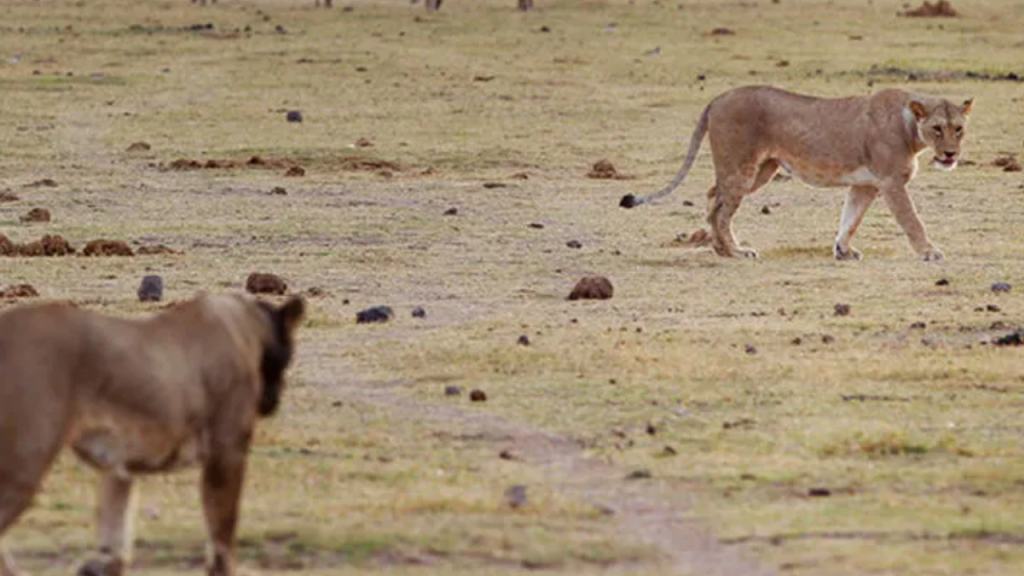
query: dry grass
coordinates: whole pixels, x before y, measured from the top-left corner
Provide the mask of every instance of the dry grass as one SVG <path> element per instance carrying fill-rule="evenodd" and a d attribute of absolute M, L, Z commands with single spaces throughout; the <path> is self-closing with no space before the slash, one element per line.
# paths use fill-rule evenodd
<path fill-rule="evenodd" d="M 1016 211 L 1024 189 L 1021 176 L 988 165 L 998 155 L 1021 152 L 1024 84 L 977 78 L 1019 73 L 1022 14 L 992 0 L 955 1 L 960 19 L 897 18 L 898 2 L 554 1 L 520 15 L 509 1 L 455 2 L 434 15 L 403 2 L 352 1 L 352 10 L 316 10 L 306 0 L 226 0 L 205 9 L 184 2 L 13 0 L 0 4 L 0 185 L 22 199 L 0 204 L 1 232 L 20 243 L 58 232 L 77 246 L 98 237 L 169 246 L 184 254 L 117 258 L 0 258 L 0 282 L 33 284 L 45 297 L 68 298 L 121 315 L 153 309 L 133 301 L 140 276 L 159 272 L 172 300 L 200 290 L 239 289 L 251 270 L 285 275 L 296 292 L 319 286 L 327 295 L 313 299 L 284 413 L 261 430 L 246 496 L 241 555 L 267 572 L 460 574 L 665 572 L 660 552 L 560 484 L 565 478 L 527 462 L 500 460 L 497 451 L 515 440 L 467 434 L 459 422 L 443 423 L 392 410 L 386 398 L 415 401 L 428 412 L 441 403 L 570 438 L 590 456 L 653 478 L 628 482 L 687 496 L 725 542 L 791 574 L 1013 574 L 1024 561 L 1024 455 L 1020 417 L 1024 394 L 1018 350 L 980 344 L 1020 324 L 1023 238 Z M 748 201 L 737 218 L 737 234 L 765 256 L 758 262 L 730 261 L 670 241 L 701 226 L 711 167 L 705 152 L 679 196 L 631 212 L 616 208 L 620 196 L 660 188 L 677 169 L 697 113 L 714 93 L 755 81 L 826 95 L 862 93 L 888 85 L 976 100 L 964 166 L 950 175 L 923 169 L 912 187 L 923 219 L 950 260 L 934 266 L 917 262 L 884 205 L 871 210 L 856 242 L 867 260 L 838 264 L 828 257 L 843 194 L 780 181 Z M 35 508 L 8 537 L 33 573 L 62 573 L 90 547 L 91 472 L 62 459 Z M 197 569 L 203 536 L 192 474 L 145 482 L 139 561 L 150 573 Z M 565 302 L 574 282 L 583 274 L 606 274 L 615 285 L 615 298 L 602 302 Z M 176 159 L 247 161 L 254 154 L 283 164 L 181 171 L 164 169 Z M 393 305 L 399 316 L 388 326 L 355 325 L 355 311 L 374 304 Z M 442 396 L 445 384 L 487 390 L 486 405 Z M 603 157 L 634 180 L 592 180 L 585 175 Z M 515 511 L 504 504 L 503 490 L 518 482 L 529 486 L 530 504 Z M 50 224 L 21 224 L 17 217 L 37 205 L 53 212 Z M 996 280 L 1015 285 L 1006 295 L 988 291 Z M 284 177 L 285 165 L 304 166 L 304 177 Z M 290 109 L 303 111 L 303 124 L 284 122 Z M 852 305 L 848 317 L 832 313 L 838 302 Z M 408 315 L 417 304 L 428 310 L 424 321 Z M 715 27 L 730 27 L 736 35 L 711 36 Z M 382 391 L 372 403 L 354 391 Z M 27 186 L 47 177 L 58 186 Z M 139 140 L 153 148 L 127 152 Z"/>

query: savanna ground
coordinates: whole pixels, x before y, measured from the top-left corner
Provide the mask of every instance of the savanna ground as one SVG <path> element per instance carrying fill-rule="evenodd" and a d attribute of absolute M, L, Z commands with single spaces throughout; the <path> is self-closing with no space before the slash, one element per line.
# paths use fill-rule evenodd
<path fill-rule="evenodd" d="M 533 13 L 517 13 L 511 0 L 450 0 L 436 15 L 401 0 L 354 0 L 324 11 L 303 0 L 224 0 L 205 9 L 182 0 L 5 1 L 0 6 L 0 187 L 21 199 L 0 204 L 0 230 L 17 242 L 60 233 L 76 246 L 97 237 L 168 246 L 183 254 L 115 258 L 3 258 L 0 285 L 30 283 L 46 298 L 67 298 L 110 313 L 137 315 L 160 307 L 136 303 L 135 288 L 143 273 L 162 274 L 171 301 L 205 290 L 239 290 L 252 270 L 280 273 L 297 293 L 316 287 L 282 414 L 262 426 L 251 463 L 239 544 L 244 564 L 266 573 L 555 574 L 1019 574 L 1024 564 L 1024 383 L 1020 350 L 986 343 L 1021 325 L 1024 177 L 990 165 L 999 155 L 1022 152 L 1024 85 L 1003 76 L 1024 73 L 1024 6 L 1019 2 L 957 0 L 957 19 L 902 19 L 900 1 L 541 1 Z M 728 260 L 672 240 L 700 228 L 712 169 L 706 147 L 688 183 L 674 197 L 628 212 L 617 207 L 619 197 L 664 186 L 678 168 L 697 115 L 710 97 L 731 87 L 756 81 L 823 95 L 859 94 L 890 85 L 976 101 L 962 167 L 951 175 L 924 168 L 911 187 L 924 221 L 949 260 L 935 265 L 918 262 L 884 205 L 874 206 L 856 239 L 865 261 L 836 263 L 829 253 L 844 193 L 777 181 L 746 202 L 735 223 L 741 240 L 761 250 L 761 261 Z M 91 546 L 92 472 L 64 456 L 34 507 L 7 538 L 24 567 L 37 574 L 67 573 Z M 144 482 L 136 565 L 146 573 L 196 572 L 201 562 L 203 531 L 193 472 Z M 578 277 L 607 275 L 616 287 L 611 301 L 565 301 Z M 255 154 L 281 165 L 168 170 L 175 159 L 246 161 Z M 394 322 L 356 325 L 355 311 L 379 303 L 395 308 Z M 630 179 L 588 180 L 587 171 L 604 157 Z M 50 224 L 24 224 L 18 217 L 37 205 L 53 212 Z M 503 493 L 515 484 L 526 485 L 527 503 L 512 509 Z M 468 401 L 474 387 L 488 393 L 486 404 Z M 989 291 L 995 281 L 1015 286 L 1008 294 Z M 306 169 L 303 177 L 283 176 L 292 163 Z M 304 123 L 285 122 L 292 109 L 303 111 Z M 445 386 L 461 386 L 462 396 L 445 397 Z"/>

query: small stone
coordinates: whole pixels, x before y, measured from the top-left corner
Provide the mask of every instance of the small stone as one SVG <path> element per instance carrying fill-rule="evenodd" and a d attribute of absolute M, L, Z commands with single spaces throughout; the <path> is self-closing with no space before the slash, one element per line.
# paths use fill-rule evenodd
<path fill-rule="evenodd" d="M 458 209 L 455 207 L 450 207 L 443 212 L 443 215 L 448 216 L 453 216 L 458 214 Z"/>
<path fill-rule="evenodd" d="M 130 247 L 126 243 L 122 241 L 103 239 L 97 239 L 88 242 L 82 251 L 82 255 L 87 256 L 133 256 L 134 254 Z"/>
<path fill-rule="evenodd" d="M 1010 284 L 1005 282 L 997 282 L 991 285 L 991 291 L 998 293 L 1001 292 L 1009 292 L 1012 288 Z"/>
<path fill-rule="evenodd" d="M 627 480 L 648 479 L 652 478 L 652 474 L 649 470 L 643 469 L 639 469 L 641 470 L 636 470 L 627 475 L 626 478 Z"/>
<path fill-rule="evenodd" d="M 770 215 L 772 212 L 771 207 L 767 205 L 763 205 L 761 209 L 761 213 L 765 215 Z"/>
<path fill-rule="evenodd" d="M 531 228 L 538 229 L 544 229 L 545 227 L 546 226 L 542 223 L 538 222 L 534 222 L 529 224 L 530 229 Z"/>
<path fill-rule="evenodd" d="M 524 346 L 529 346 L 531 343 L 529 337 L 525 334 L 519 336 L 517 340 L 517 344 Z"/>
<path fill-rule="evenodd" d="M 157 302 L 162 299 L 163 289 L 163 284 L 162 277 L 158 275 L 147 275 L 143 277 L 137 290 L 137 295 L 140 302 Z"/>
<path fill-rule="evenodd" d="M 582 244 L 580 241 L 576 240 L 571 240 L 566 243 L 567 247 L 575 249 L 579 249 L 582 248 Z"/>
<path fill-rule="evenodd" d="M 139 141 L 131 144 L 127 147 L 126 151 L 130 153 L 150 151 L 152 147 L 150 144 L 144 141 Z"/>
<path fill-rule="evenodd" d="M 13 299 L 34 297 L 38 297 L 39 295 L 36 289 L 31 284 L 18 284 L 16 285 L 12 285 L 0 291 L 0 298 L 9 299 Z"/>
<path fill-rule="evenodd" d="M 681 203 L 685 206 L 690 207 L 694 206 L 694 202 L 693 202 L 690 200 L 685 200 Z"/>
<path fill-rule="evenodd" d="M 289 177 L 300 177 L 305 176 L 306 172 L 304 168 L 300 166 L 291 166 L 285 172 L 284 176 Z"/>
<path fill-rule="evenodd" d="M 829 497 L 832 493 L 830 489 L 821 487 L 813 487 L 808 490 L 808 496 L 813 497 Z"/>
<path fill-rule="evenodd" d="M 835 342 L 835 338 L 831 335 L 826 334 L 821 337 L 822 344 L 831 344 Z"/>
<path fill-rule="evenodd" d="M 284 187 L 278 186 L 276 186 L 271 189 L 270 194 L 273 195 L 287 195 L 287 191 Z"/>
<path fill-rule="evenodd" d="M 849 304 L 841 303 L 837 303 L 834 307 L 834 314 L 837 316 L 846 316 L 850 314 L 851 308 Z"/>
<path fill-rule="evenodd" d="M 503 450 L 499 453 L 499 457 L 504 460 L 516 460 L 515 455 L 511 451 L 507 450 Z"/>
<path fill-rule="evenodd" d="M 411 315 L 416 318 L 426 318 L 426 312 L 423 307 L 417 306 L 412 309 Z"/>
<path fill-rule="evenodd" d="M 286 282 L 280 277 L 274 274 L 270 273 L 253 272 L 247 278 L 245 286 L 246 291 L 256 294 L 271 294 L 282 295 L 286 293 L 288 287 Z"/>
<path fill-rule="evenodd" d="M 925 329 L 926 327 L 926 323 L 924 322 L 919 321 L 912 324 L 911 323 L 910 329 L 914 330 L 915 329 Z"/>
<path fill-rule="evenodd" d="M 487 397 L 486 393 L 482 390 L 478 389 L 475 389 L 470 392 L 470 400 L 473 402 L 487 402 Z"/>
<path fill-rule="evenodd" d="M 578 281 L 568 297 L 569 300 L 592 299 L 611 299 L 614 293 L 614 290 L 610 280 L 602 276 L 587 276 Z"/>
<path fill-rule="evenodd" d="M 657 428 L 654 424 L 650 423 L 649 422 L 646 426 L 646 433 L 651 436 L 655 436 L 657 433 Z"/>
<path fill-rule="evenodd" d="M 301 123 L 303 120 L 303 116 L 300 110 L 291 110 L 286 112 L 286 118 L 287 122 L 297 123 Z"/>
<path fill-rule="evenodd" d="M 463 393 L 461 387 L 454 385 L 447 385 L 444 390 L 445 396 L 459 396 Z"/>
<path fill-rule="evenodd" d="M 673 446 L 665 445 L 660 453 L 664 456 L 674 456 L 678 454 L 677 450 Z"/>
<path fill-rule="evenodd" d="M 749 355 L 754 355 L 758 353 L 757 348 L 753 345 L 749 343 L 745 345 L 745 353 Z"/>
<path fill-rule="evenodd" d="M 791 345 L 798 346 L 802 344 L 802 338 L 798 337 L 794 337 L 791 341 Z"/>
<path fill-rule="evenodd" d="M 608 159 L 601 159 L 593 165 L 591 170 L 587 175 L 588 178 L 597 179 L 618 179 L 620 176 L 613 164 Z"/>
<path fill-rule="evenodd" d="M 1000 312 L 1001 310 L 1002 309 L 998 306 L 994 304 L 987 304 L 985 308 L 987 312 Z"/>
<path fill-rule="evenodd" d="M 949 279 L 943 278 L 936 281 L 935 285 L 938 286 L 948 286 L 950 283 Z"/>
<path fill-rule="evenodd" d="M 391 307 L 381 305 L 368 308 L 358 312 L 356 316 L 357 323 L 379 323 L 386 322 L 394 318 L 394 313 Z"/>
<path fill-rule="evenodd" d="M 362 137 L 353 142 L 354 147 L 361 148 L 373 147 L 373 142 L 366 138 Z"/>
<path fill-rule="evenodd" d="M 51 178 L 44 178 L 26 185 L 26 187 L 58 187 L 58 182 Z"/>
<path fill-rule="evenodd" d="M 505 490 L 505 496 L 509 506 L 515 509 L 525 505 L 527 501 L 526 486 L 522 485 L 514 485 Z"/>

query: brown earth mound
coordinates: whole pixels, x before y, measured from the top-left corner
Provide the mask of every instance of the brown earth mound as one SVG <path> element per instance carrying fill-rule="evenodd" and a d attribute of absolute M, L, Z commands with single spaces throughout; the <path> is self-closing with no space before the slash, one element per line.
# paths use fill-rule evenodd
<path fill-rule="evenodd" d="M 247 278 L 245 287 L 248 292 L 256 294 L 260 293 L 282 295 L 287 292 L 287 283 L 280 277 L 274 274 L 268 273 L 253 272 Z"/>
<path fill-rule="evenodd" d="M 901 15 L 909 17 L 955 17 L 959 15 L 948 0 L 939 0 L 933 4 L 925 0 L 922 5 L 917 8 L 905 10 Z"/>
<path fill-rule="evenodd" d="M 34 297 L 38 297 L 39 295 L 36 289 L 31 284 L 20 284 L 16 285 L 12 285 L 0 291 L 0 298 L 10 299 Z"/>
<path fill-rule="evenodd" d="M 97 239 L 88 242 L 82 252 L 82 256 L 134 256 L 134 253 L 126 243 L 122 241 L 103 239 Z"/>
<path fill-rule="evenodd" d="M 37 207 L 31 209 L 29 212 L 19 217 L 20 221 L 24 223 L 39 222 L 51 222 L 51 213 L 46 209 Z"/>
<path fill-rule="evenodd" d="M 171 254 L 181 254 L 181 252 L 172 249 L 162 244 L 158 244 L 156 245 L 150 245 L 140 246 L 136 251 L 136 255 L 148 255 Z"/>
<path fill-rule="evenodd" d="M 23 244 L 16 244 L 0 233 L 0 256 L 24 256 L 28 257 L 45 256 L 61 256 L 71 254 L 75 252 L 74 248 L 60 235 L 44 235 L 41 239 Z"/>
<path fill-rule="evenodd" d="M 8 189 L 0 191 L 0 203 L 18 201 L 20 198 Z"/>
<path fill-rule="evenodd" d="M 588 299 L 608 299 L 612 297 L 614 292 L 612 284 L 607 278 L 600 276 L 583 277 L 576 285 L 568 297 L 569 300 Z"/>
<path fill-rule="evenodd" d="M 1009 153 L 1009 155 L 998 157 L 992 162 L 992 166 L 1001 167 L 1006 172 L 1017 172 L 1022 171 L 1022 167 L 1015 155 Z"/>

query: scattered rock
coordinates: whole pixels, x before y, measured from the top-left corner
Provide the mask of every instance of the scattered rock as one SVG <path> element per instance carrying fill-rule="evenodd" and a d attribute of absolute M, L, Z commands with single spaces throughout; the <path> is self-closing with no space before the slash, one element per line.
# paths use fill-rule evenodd
<path fill-rule="evenodd" d="M 997 346 L 1021 346 L 1024 342 L 1024 331 L 1019 330 L 1005 335 L 994 340 L 993 344 Z"/>
<path fill-rule="evenodd" d="M 123 241 L 104 239 L 96 239 L 88 242 L 83 249 L 82 256 L 134 256 L 132 249 Z"/>
<path fill-rule="evenodd" d="M 46 209 L 37 207 L 32 209 L 25 214 L 19 217 L 19 220 L 24 223 L 41 222 L 51 222 L 51 213 Z"/>
<path fill-rule="evenodd" d="M 653 477 L 652 473 L 646 469 L 639 469 L 641 470 L 636 470 L 630 473 L 626 476 L 626 480 L 630 480 L 649 479 Z"/>
<path fill-rule="evenodd" d="M 247 277 L 245 287 L 246 291 L 255 294 L 269 294 L 282 295 L 286 293 L 288 286 L 284 279 L 272 273 L 253 272 Z"/>
<path fill-rule="evenodd" d="M 603 159 L 598 161 L 592 166 L 591 170 L 587 173 L 587 177 L 593 179 L 613 179 L 617 180 L 630 179 L 631 177 L 618 172 L 612 163 L 608 159 Z"/>
<path fill-rule="evenodd" d="M 614 290 L 611 281 L 602 276 L 587 276 L 578 281 L 568 297 L 569 300 L 590 299 L 608 299 L 612 298 Z"/>
<path fill-rule="evenodd" d="M 677 450 L 673 447 L 669 445 L 665 445 L 660 453 L 664 456 L 674 456 L 678 454 Z"/>
<path fill-rule="evenodd" d="M 1005 329 L 1008 327 L 1006 323 L 1000 320 L 998 320 L 991 323 L 989 327 L 990 330 L 1000 330 Z"/>
<path fill-rule="evenodd" d="M 7 299 L 27 298 L 32 297 L 38 297 L 39 295 L 36 289 L 31 284 L 18 284 L 16 285 L 12 285 L 0 291 L 0 298 Z"/>
<path fill-rule="evenodd" d="M 948 0 L 939 0 L 933 4 L 926 0 L 917 8 L 904 10 L 900 15 L 908 17 L 955 17 L 959 15 Z"/>
<path fill-rule="evenodd" d="M 915 330 L 922 330 L 926 328 L 926 323 L 921 321 L 917 321 L 919 322 L 915 322 L 910 325 L 910 329 Z"/>
<path fill-rule="evenodd" d="M 699 229 L 690 234 L 684 232 L 677 235 L 676 238 L 671 241 L 670 244 L 678 246 L 695 247 L 703 247 L 711 244 L 711 236 L 705 229 Z"/>
<path fill-rule="evenodd" d="M 580 241 L 576 240 L 571 240 L 567 242 L 566 241 L 566 246 L 573 249 L 578 249 L 582 248 L 582 244 Z"/>
<path fill-rule="evenodd" d="M 514 485 L 505 490 L 505 498 L 510 507 L 514 509 L 518 508 L 526 504 L 527 500 L 526 491 L 526 486 L 522 485 Z"/>
<path fill-rule="evenodd" d="M 475 389 L 470 392 L 470 400 L 473 402 L 487 402 L 487 397 L 486 393 L 482 390 L 478 389 Z"/>
<path fill-rule="evenodd" d="M 765 215 L 770 215 L 772 212 L 771 207 L 768 205 L 763 205 L 761 209 L 761 213 Z"/>
<path fill-rule="evenodd" d="M 134 153 L 141 152 L 150 151 L 152 147 L 150 144 L 144 141 L 139 141 L 131 144 L 127 147 L 126 151 L 130 153 Z"/>
<path fill-rule="evenodd" d="M 808 496 L 813 497 L 828 497 L 832 495 L 831 489 L 820 487 L 813 487 L 808 490 Z"/>
<path fill-rule="evenodd" d="M 795 346 L 798 346 L 802 344 L 802 338 L 798 337 L 794 337 L 791 341 L 790 343 Z"/>
<path fill-rule="evenodd" d="M 1001 292 L 1009 292 L 1012 288 L 1010 284 L 1005 282 L 997 282 L 992 284 L 990 288 L 992 292 L 1000 293 Z"/>
<path fill-rule="evenodd" d="M 997 157 L 991 164 L 994 166 L 1003 168 L 1003 172 L 1018 172 L 1022 170 L 1022 167 L 1014 154 Z"/>
<path fill-rule="evenodd" d="M 516 180 L 528 180 L 529 178 L 529 174 L 525 172 L 518 172 L 511 175 L 510 178 Z"/>
<path fill-rule="evenodd" d="M 150 255 L 173 254 L 181 254 L 181 252 L 172 249 L 162 244 L 157 244 L 155 245 L 144 245 L 137 248 L 135 253 L 138 255 Z"/>
<path fill-rule="evenodd" d="M 304 168 L 300 166 L 290 166 L 286 171 L 283 176 L 290 177 L 300 177 L 305 176 L 306 172 Z"/>
<path fill-rule="evenodd" d="M 651 436 L 655 436 L 656 435 L 658 431 L 656 426 L 652 423 L 648 423 L 646 426 L 645 430 L 647 434 Z"/>
<path fill-rule="evenodd" d="M 8 189 L 0 191 L 0 203 L 14 202 L 20 200 L 20 198 Z"/>
<path fill-rule="evenodd" d="M 499 453 L 499 458 L 510 461 L 517 460 L 516 456 L 509 450 L 505 449 Z"/>
<path fill-rule="evenodd" d="M 287 190 L 283 187 L 279 186 L 276 186 L 271 189 L 270 194 L 273 195 L 286 195 L 288 194 Z"/>
<path fill-rule="evenodd" d="M 756 347 L 752 344 L 746 344 L 744 348 L 745 353 L 749 355 L 753 355 L 757 354 L 758 351 Z"/>
<path fill-rule="evenodd" d="M 483 188 L 488 189 L 503 188 L 508 187 L 508 184 L 501 182 L 488 181 L 490 182 L 483 182 Z"/>
<path fill-rule="evenodd" d="M 173 161 L 168 165 L 168 169 L 179 171 L 197 170 L 202 168 L 204 165 L 196 160 L 180 158 Z"/>
<path fill-rule="evenodd" d="M 821 341 L 822 343 L 828 345 L 826 344 L 831 344 L 835 342 L 835 337 L 831 335 L 827 334 L 823 335 L 822 334 Z"/>
<path fill-rule="evenodd" d="M 850 314 L 851 308 L 849 304 L 841 303 L 837 303 L 834 307 L 834 315 L 839 316 L 847 316 Z"/>
<path fill-rule="evenodd" d="M 711 36 L 731 36 L 737 34 L 734 30 L 727 28 L 723 27 L 714 28 L 711 32 Z"/>
<path fill-rule="evenodd" d="M 443 215 L 448 216 L 453 216 L 458 214 L 458 209 L 455 207 L 450 207 L 443 212 Z"/>
<path fill-rule="evenodd" d="M 524 334 L 519 336 L 517 340 L 517 344 L 524 346 L 528 346 L 532 343 L 531 342 L 529 338 L 528 335 Z"/>
<path fill-rule="evenodd" d="M 326 291 L 321 287 L 317 286 L 313 286 L 306 289 L 304 293 L 307 297 L 317 298 L 322 297 L 326 295 Z"/>
<path fill-rule="evenodd" d="M 544 229 L 545 227 L 546 226 L 542 223 L 538 222 L 534 222 L 527 225 L 531 228 L 538 229 Z"/>
<path fill-rule="evenodd" d="M 389 321 L 394 318 L 394 310 L 388 306 L 381 305 L 368 308 L 358 312 L 356 316 L 357 323 L 380 323 Z"/>
<path fill-rule="evenodd" d="M 25 187 L 31 188 L 32 187 L 57 187 L 58 183 L 54 180 L 50 178 L 44 178 L 26 185 Z"/>
<path fill-rule="evenodd" d="M 950 285 L 950 281 L 945 278 L 943 278 L 936 281 L 935 285 L 938 286 L 946 286 Z"/>
<path fill-rule="evenodd" d="M 147 275 L 142 278 L 140 285 L 137 290 L 137 295 L 140 302 L 157 302 L 162 299 L 163 291 L 163 284 L 162 277 L 158 275 Z"/>
<path fill-rule="evenodd" d="M 300 110 L 290 110 L 286 112 L 286 121 L 293 123 L 301 123 L 303 120 L 303 116 Z"/>
<path fill-rule="evenodd" d="M 364 148 L 373 147 L 374 145 L 370 140 L 366 138 L 361 137 L 354 142 L 353 146 L 357 148 Z"/>
<path fill-rule="evenodd" d="M 997 305 L 993 304 L 987 304 L 985 308 L 986 312 L 1001 312 L 1001 308 Z"/>
<path fill-rule="evenodd" d="M 461 387 L 453 385 L 447 385 L 444 390 L 445 396 L 459 396 L 463 393 Z"/>
<path fill-rule="evenodd" d="M 421 319 L 426 317 L 426 312 L 424 308 L 420 306 L 417 306 L 412 309 L 411 313 L 412 317 L 417 318 L 421 318 Z"/>

